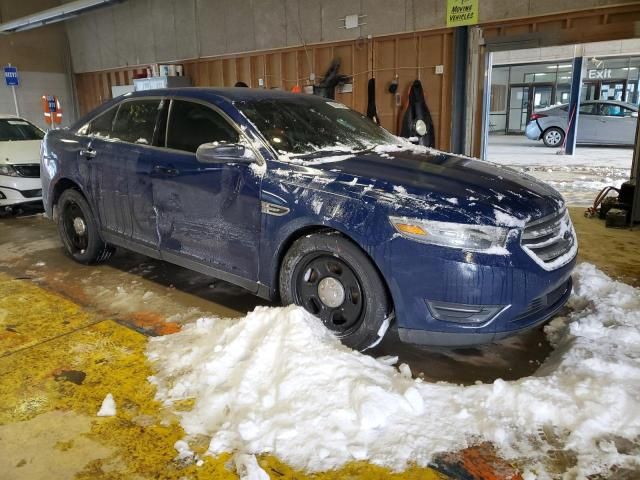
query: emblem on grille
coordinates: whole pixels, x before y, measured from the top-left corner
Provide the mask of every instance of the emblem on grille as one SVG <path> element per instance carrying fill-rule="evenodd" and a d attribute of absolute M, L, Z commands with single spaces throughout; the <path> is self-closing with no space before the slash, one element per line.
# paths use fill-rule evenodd
<path fill-rule="evenodd" d="M 276 216 L 283 216 L 289 213 L 290 209 L 286 207 L 278 205 L 263 201 L 261 205 L 263 205 L 261 209 L 263 213 Z"/>

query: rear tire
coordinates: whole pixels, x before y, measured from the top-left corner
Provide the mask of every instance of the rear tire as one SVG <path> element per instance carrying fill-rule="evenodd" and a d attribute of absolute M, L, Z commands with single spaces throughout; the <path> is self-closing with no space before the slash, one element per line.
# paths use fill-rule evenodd
<path fill-rule="evenodd" d="M 336 232 L 327 231 L 306 236 L 299 239 L 293 244 L 285 256 L 281 266 L 279 282 L 281 299 L 284 305 L 295 304 L 302 306 L 308 311 L 321 319 L 324 325 L 346 345 L 354 349 L 363 350 L 379 342 L 386 332 L 385 320 L 389 318 L 391 304 L 384 283 L 375 267 L 358 246 Z"/>
<path fill-rule="evenodd" d="M 544 132 L 542 136 L 542 140 L 547 147 L 555 148 L 560 146 L 564 143 L 565 134 L 563 130 L 559 128 L 555 127 L 551 127 Z"/>
<path fill-rule="evenodd" d="M 101 263 L 109 259 L 113 254 L 115 249 L 104 241 L 100 235 L 99 228 L 88 203 L 81 193 L 73 189 L 68 189 L 62 193 L 57 204 L 58 212 L 58 230 L 66 253 L 76 261 L 83 264 L 94 264 Z"/>

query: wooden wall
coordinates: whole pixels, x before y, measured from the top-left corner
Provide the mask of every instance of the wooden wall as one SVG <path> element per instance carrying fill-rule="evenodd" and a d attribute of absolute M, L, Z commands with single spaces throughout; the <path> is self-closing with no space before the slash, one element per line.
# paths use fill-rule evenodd
<path fill-rule="evenodd" d="M 185 75 L 190 77 L 194 86 L 233 86 L 236 81 L 243 81 L 254 88 L 259 86 L 259 79 L 264 79 L 264 88 L 280 88 L 288 90 L 297 85 L 304 86 L 309 84 L 309 75 L 314 72 L 317 78 L 322 77 L 334 58 L 341 58 L 340 73 L 351 76 L 354 90 L 350 93 L 336 93 L 337 100 L 365 114 L 367 106 L 367 82 L 371 77 L 376 77 L 376 104 L 382 125 L 396 134 L 401 108 L 396 105 L 396 98 L 386 90 L 397 73 L 399 82 L 398 90 L 404 100 L 410 85 L 416 78 L 422 81 L 427 103 L 432 115 L 436 132 L 436 146 L 445 150 L 449 147 L 450 125 L 453 36 L 451 30 L 432 31 L 307 46 L 264 52 L 181 61 L 185 68 Z M 143 70 L 139 67 L 105 71 L 76 74 L 75 78 L 81 114 L 85 114 L 111 97 L 111 86 L 131 84 L 134 72 Z M 443 74 L 435 74 L 435 65 L 444 65 Z"/>
<path fill-rule="evenodd" d="M 640 2 L 615 7 L 597 8 L 561 14 L 546 15 L 537 17 L 487 23 L 482 26 L 485 39 L 490 43 L 500 43 L 500 36 L 508 43 L 516 43 L 510 49 L 518 48 L 517 43 L 520 39 L 536 39 L 539 46 L 562 45 L 606 41 L 633 38 L 639 36 L 638 24 L 640 20 Z"/>

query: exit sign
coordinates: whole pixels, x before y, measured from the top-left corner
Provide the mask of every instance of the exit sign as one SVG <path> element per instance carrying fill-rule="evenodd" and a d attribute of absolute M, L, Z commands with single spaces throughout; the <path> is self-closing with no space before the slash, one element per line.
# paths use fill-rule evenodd
<path fill-rule="evenodd" d="M 591 79 L 611 79 L 612 77 L 612 73 L 611 69 L 591 69 L 593 70 L 588 70 L 588 78 Z"/>
<path fill-rule="evenodd" d="M 18 74 L 17 67 L 9 66 L 5 66 L 4 69 L 5 80 L 7 86 L 19 86 L 19 79 Z"/>

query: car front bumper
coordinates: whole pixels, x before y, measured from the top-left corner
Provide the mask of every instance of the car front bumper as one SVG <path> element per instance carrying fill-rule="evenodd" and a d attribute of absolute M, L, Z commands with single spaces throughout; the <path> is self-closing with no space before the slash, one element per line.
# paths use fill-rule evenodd
<path fill-rule="evenodd" d="M 11 177 L 0 175 L 0 208 L 15 206 L 23 204 L 39 202 L 42 201 L 42 184 L 40 178 Z"/>
<path fill-rule="evenodd" d="M 399 334 L 402 341 L 409 343 L 439 346 L 463 346 L 485 344 L 535 327 L 547 321 L 559 311 L 569 298 L 572 288 L 571 274 L 576 262 L 576 256 L 559 268 L 548 271 L 537 265 L 515 241 L 510 247 L 511 255 L 490 255 L 432 246 L 396 237 L 386 246 L 388 260 L 383 268 L 393 298 Z M 461 312 L 481 312 L 467 315 L 467 320 Z"/>
<path fill-rule="evenodd" d="M 531 120 L 526 126 L 525 130 L 525 134 L 528 139 L 535 140 L 540 140 L 542 132 L 541 128 L 536 120 Z"/>

